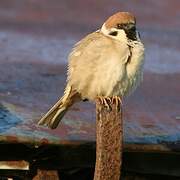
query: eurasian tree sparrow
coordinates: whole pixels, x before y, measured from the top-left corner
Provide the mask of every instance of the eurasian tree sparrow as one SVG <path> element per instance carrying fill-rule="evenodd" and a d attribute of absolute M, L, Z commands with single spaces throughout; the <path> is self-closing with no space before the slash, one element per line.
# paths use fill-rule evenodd
<path fill-rule="evenodd" d="M 136 21 L 134 16 L 127 12 L 119 12 L 108 18 L 102 26 L 101 29 L 88 35 L 76 44 L 69 56 L 69 61 L 67 83 L 64 93 L 64 95 L 45 115 L 39 122 L 39 125 L 45 125 L 53 129 L 57 127 L 60 121 L 70 106 L 79 101 L 86 100 L 94 101 L 98 97 L 109 97 L 118 96 L 121 98 L 131 93 L 139 84 L 142 79 L 142 71 L 144 59 L 144 47 L 141 41 L 138 33 L 136 29 Z"/>

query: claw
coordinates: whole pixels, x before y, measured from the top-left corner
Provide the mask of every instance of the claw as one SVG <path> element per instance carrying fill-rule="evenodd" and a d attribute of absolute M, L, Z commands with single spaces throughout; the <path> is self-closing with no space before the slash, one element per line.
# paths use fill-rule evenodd
<path fill-rule="evenodd" d="M 110 104 L 112 101 L 112 99 L 110 97 L 106 97 L 106 98 L 109 102 Z"/>
<path fill-rule="evenodd" d="M 103 97 L 99 96 L 98 95 L 98 99 L 99 99 L 101 104 L 103 104 Z"/>
<path fill-rule="evenodd" d="M 113 96 L 112 98 L 108 97 L 99 96 L 98 98 L 99 98 L 101 104 L 105 106 L 108 111 L 112 110 L 111 109 L 111 104 L 113 104 L 113 103 L 117 105 L 115 106 L 119 109 L 121 108 L 119 107 L 123 104 L 122 103 L 121 97 L 117 96 Z"/>
<path fill-rule="evenodd" d="M 100 100 L 102 105 L 103 104 L 107 109 L 107 110 L 111 110 L 111 108 L 109 104 L 111 103 L 111 98 L 107 97 L 100 96 L 98 97 Z M 109 102 L 108 103 L 108 101 L 109 101 Z"/>
<path fill-rule="evenodd" d="M 118 107 L 118 110 L 122 104 L 122 102 L 121 97 L 117 96 L 114 96 L 113 99 L 113 104 L 114 102 L 117 106 L 115 107 Z"/>

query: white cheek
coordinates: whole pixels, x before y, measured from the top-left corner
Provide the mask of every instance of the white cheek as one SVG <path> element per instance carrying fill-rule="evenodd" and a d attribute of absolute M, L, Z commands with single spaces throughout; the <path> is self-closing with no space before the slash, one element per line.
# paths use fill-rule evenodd
<path fill-rule="evenodd" d="M 127 42 L 127 37 L 125 31 L 122 29 L 117 29 L 115 28 L 107 29 L 104 23 L 101 29 L 101 32 L 105 35 L 112 38 L 113 39 L 120 40 L 122 42 Z M 109 35 L 110 32 L 114 32 L 112 31 L 117 31 L 118 32 L 117 36 L 115 36 Z"/>
<path fill-rule="evenodd" d="M 104 23 L 101 28 L 101 32 L 106 35 L 110 34 L 109 33 L 109 30 L 106 28 L 105 23 Z"/>
<path fill-rule="evenodd" d="M 127 41 L 127 37 L 125 31 L 120 29 L 121 30 L 116 30 L 118 31 L 118 35 L 116 36 L 117 38 L 118 39 L 122 41 L 128 42 Z"/>

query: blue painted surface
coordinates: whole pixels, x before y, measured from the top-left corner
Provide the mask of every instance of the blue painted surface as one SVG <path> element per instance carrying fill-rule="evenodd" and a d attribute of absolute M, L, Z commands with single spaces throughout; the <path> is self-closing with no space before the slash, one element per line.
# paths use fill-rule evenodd
<path fill-rule="evenodd" d="M 12 129 L 10 128 L 15 127 L 19 124 L 22 123 L 22 119 L 19 117 L 15 115 L 17 114 L 13 114 L 9 111 L 8 110 L 8 109 L 1 104 L 0 105 L 0 134 L 2 134 L 6 132 L 6 131 Z"/>

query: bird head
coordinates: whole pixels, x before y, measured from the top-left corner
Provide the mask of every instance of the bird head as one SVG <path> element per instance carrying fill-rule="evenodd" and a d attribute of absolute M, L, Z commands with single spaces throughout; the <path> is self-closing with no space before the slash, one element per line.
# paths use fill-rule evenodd
<path fill-rule="evenodd" d="M 102 26 L 100 31 L 105 35 L 113 38 L 119 40 L 124 40 L 122 39 L 130 40 L 134 41 L 137 40 L 136 22 L 136 20 L 134 16 L 131 13 L 127 12 L 119 12 L 109 17 Z"/>

